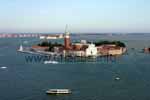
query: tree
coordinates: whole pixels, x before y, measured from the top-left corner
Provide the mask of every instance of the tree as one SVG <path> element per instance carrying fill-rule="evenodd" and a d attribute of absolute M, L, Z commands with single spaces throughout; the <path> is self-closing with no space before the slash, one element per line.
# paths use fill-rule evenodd
<path fill-rule="evenodd" d="M 52 51 L 54 47 L 58 46 L 62 46 L 63 45 L 56 42 L 54 44 L 50 42 L 46 41 L 42 41 L 44 42 L 38 44 L 38 46 L 40 46 L 45 47 L 45 46 L 49 47 L 48 51 Z"/>
<path fill-rule="evenodd" d="M 119 41 L 97 41 L 99 42 L 94 42 L 95 45 L 98 46 L 106 44 L 113 44 L 120 47 L 126 47 L 126 46 L 123 42 Z"/>

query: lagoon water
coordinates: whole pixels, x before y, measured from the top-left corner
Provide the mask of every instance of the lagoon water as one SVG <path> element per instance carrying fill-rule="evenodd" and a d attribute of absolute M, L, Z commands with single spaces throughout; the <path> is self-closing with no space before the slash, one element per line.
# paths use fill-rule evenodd
<path fill-rule="evenodd" d="M 56 64 L 45 64 L 38 62 L 27 63 L 24 57 L 30 54 L 19 53 L 16 51 L 20 44 L 22 44 L 25 46 L 29 46 L 38 42 L 39 40 L 35 38 L 5 39 L 0 39 L 0 67 L 6 66 L 5 69 L 0 68 L 0 100 L 150 100 L 149 90 L 150 92 L 150 54 L 145 54 L 140 51 L 146 46 L 150 46 L 150 34 L 145 34 L 143 35 L 115 35 L 111 36 L 103 35 L 72 35 L 73 42 L 80 39 L 86 39 L 91 41 L 100 40 L 120 40 L 126 43 L 128 50 L 126 54 L 122 56 L 117 58 L 115 62 L 109 62 L 105 61 L 92 63 L 85 62 L 81 63 L 76 62 L 72 63 L 68 62 Z M 68 88 L 72 90 L 73 94 L 67 95 L 46 95 L 45 91 L 51 88 Z M 27 40 L 29 42 L 23 42 Z M 117 77 L 120 80 L 116 80 Z"/>

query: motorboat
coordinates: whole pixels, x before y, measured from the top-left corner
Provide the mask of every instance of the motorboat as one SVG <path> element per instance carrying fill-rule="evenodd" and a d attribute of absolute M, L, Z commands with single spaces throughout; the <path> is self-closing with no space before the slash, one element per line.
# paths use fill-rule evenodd
<path fill-rule="evenodd" d="M 48 94 L 70 94 L 71 92 L 71 90 L 69 89 L 50 89 L 45 92 Z"/>
<path fill-rule="evenodd" d="M 120 80 L 120 78 L 118 77 L 116 77 L 115 80 Z"/>
<path fill-rule="evenodd" d="M 1 67 L 0 68 L 2 69 L 6 69 L 8 67 L 3 66 Z"/>
<path fill-rule="evenodd" d="M 54 61 L 44 61 L 44 64 L 58 64 L 60 62 Z"/>

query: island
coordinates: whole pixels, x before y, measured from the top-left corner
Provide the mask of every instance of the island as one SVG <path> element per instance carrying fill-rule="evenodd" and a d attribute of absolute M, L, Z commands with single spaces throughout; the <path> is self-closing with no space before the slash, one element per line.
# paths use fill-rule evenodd
<path fill-rule="evenodd" d="M 67 32 L 63 35 L 64 41 L 64 43 L 59 43 L 57 42 L 53 43 L 49 41 L 46 39 L 45 38 L 42 42 L 32 46 L 30 49 L 30 51 L 35 52 L 47 54 L 56 55 L 63 55 L 64 57 L 68 56 L 77 57 L 93 57 L 102 56 L 106 56 L 111 55 L 109 56 L 121 55 L 125 53 L 127 49 L 126 48 L 126 44 L 120 41 L 97 41 L 93 42 L 93 43 L 86 40 L 80 40 L 80 42 L 71 42 L 70 34 L 71 33 Z"/>

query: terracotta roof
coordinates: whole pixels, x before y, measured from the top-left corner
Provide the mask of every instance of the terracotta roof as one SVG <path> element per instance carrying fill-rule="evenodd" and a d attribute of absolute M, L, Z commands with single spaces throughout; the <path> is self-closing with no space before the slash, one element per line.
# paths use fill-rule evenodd
<path fill-rule="evenodd" d="M 75 46 L 77 45 L 72 45 L 70 50 L 73 51 L 84 51 L 89 47 L 86 45 L 82 45 L 81 47 Z"/>

